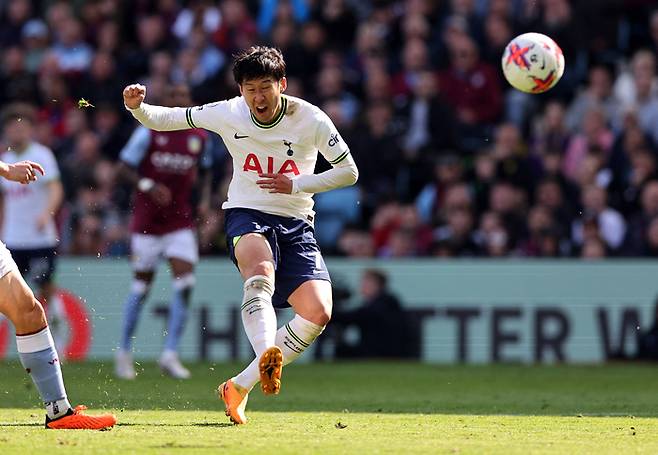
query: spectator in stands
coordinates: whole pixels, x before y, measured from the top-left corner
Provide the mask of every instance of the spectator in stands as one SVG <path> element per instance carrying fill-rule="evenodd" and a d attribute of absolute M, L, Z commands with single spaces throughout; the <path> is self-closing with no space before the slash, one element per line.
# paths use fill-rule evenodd
<path fill-rule="evenodd" d="M 583 188 L 582 197 L 582 218 L 576 219 L 573 224 L 572 233 L 572 238 L 574 245 L 579 246 L 583 245 L 585 239 L 592 236 L 601 238 L 605 243 L 607 248 L 614 252 L 618 251 L 622 245 L 626 231 L 626 224 L 620 213 L 607 205 L 607 193 L 605 189 L 594 185 L 590 185 Z"/>
<path fill-rule="evenodd" d="M 646 248 L 646 234 L 649 225 L 654 218 L 658 216 L 658 180 L 650 180 L 645 183 L 641 195 L 641 212 L 635 213 L 630 219 L 624 243 L 623 254 L 630 256 L 640 256 Z"/>
<path fill-rule="evenodd" d="M 471 151 L 475 150 L 484 145 L 484 139 L 488 131 L 487 126 L 491 126 L 500 119 L 502 112 L 502 96 L 498 74 L 494 68 L 480 60 L 479 53 L 476 43 L 473 39 L 464 37 L 456 40 L 450 50 L 451 60 L 451 67 L 440 72 L 440 87 L 448 102 L 454 109 L 460 126 L 461 148 Z"/>
<path fill-rule="evenodd" d="M 579 131 L 583 129 L 583 121 L 587 112 L 596 108 L 602 108 L 605 114 L 605 117 L 611 121 L 616 130 L 621 129 L 621 109 L 620 102 L 616 97 L 613 90 L 612 70 L 606 65 L 599 64 L 594 66 L 589 69 L 588 85 L 583 90 L 578 93 L 569 106 L 566 121 L 567 128 L 571 131 Z"/>
<path fill-rule="evenodd" d="M 335 312 L 332 317 L 334 324 L 349 325 L 356 325 L 359 330 L 359 342 L 350 345 L 345 341 L 339 342 L 336 347 L 335 354 L 336 358 L 361 358 L 365 357 L 378 358 L 402 357 L 405 349 L 406 328 L 405 317 L 400 301 L 388 288 L 388 277 L 383 271 L 375 269 L 367 269 L 362 274 L 360 286 L 360 291 L 363 302 L 361 306 L 355 310 Z"/>
<path fill-rule="evenodd" d="M 563 163 L 563 171 L 566 177 L 574 181 L 578 181 L 578 173 L 583 161 L 589 150 L 594 149 L 600 150 L 606 158 L 610 156 L 614 140 L 614 136 L 612 132 L 607 126 L 607 120 L 604 112 L 601 108 L 597 107 L 586 112 L 583 121 L 583 130 L 572 137 L 567 148 Z"/>

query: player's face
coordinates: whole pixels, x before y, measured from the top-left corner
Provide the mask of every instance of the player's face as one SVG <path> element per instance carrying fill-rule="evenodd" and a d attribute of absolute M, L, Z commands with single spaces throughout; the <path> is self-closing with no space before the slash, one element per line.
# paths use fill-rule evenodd
<path fill-rule="evenodd" d="M 278 81 L 270 77 L 262 78 L 244 81 L 240 86 L 240 91 L 249 108 L 258 121 L 264 123 L 269 123 L 277 114 L 281 104 L 281 93 L 287 88 L 287 82 L 285 77 Z"/>
<path fill-rule="evenodd" d="M 16 148 L 23 147 L 30 142 L 32 135 L 32 126 L 30 121 L 24 120 L 21 121 L 17 120 L 11 120 L 6 123 L 4 130 L 6 140 L 10 146 Z"/>

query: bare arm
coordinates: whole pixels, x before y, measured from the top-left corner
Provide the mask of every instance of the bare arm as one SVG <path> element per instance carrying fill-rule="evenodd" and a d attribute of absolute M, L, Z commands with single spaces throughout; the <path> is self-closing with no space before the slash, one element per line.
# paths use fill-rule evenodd
<path fill-rule="evenodd" d="M 31 161 L 26 160 L 11 164 L 0 161 L 0 176 L 8 180 L 18 182 L 22 184 L 27 184 L 35 180 L 36 182 L 38 173 L 45 175 L 43 167 L 39 164 Z"/>
<path fill-rule="evenodd" d="M 64 199 L 64 191 L 60 180 L 53 180 L 47 183 L 48 189 L 48 199 L 47 206 L 43 213 L 36 219 L 37 229 L 41 230 L 44 229 L 53 218 L 59 209 Z"/>

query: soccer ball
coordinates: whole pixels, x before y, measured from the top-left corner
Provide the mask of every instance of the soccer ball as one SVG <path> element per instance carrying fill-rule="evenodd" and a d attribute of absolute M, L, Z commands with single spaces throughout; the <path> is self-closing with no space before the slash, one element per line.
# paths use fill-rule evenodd
<path fill-rule="evenodd" d="M 544 92 L 554 87 L 563 75 L 565 64 L 563 53 L 559 46 L 548 36 L 538 33 L 525 33 L 514 38 L 506 47 L 502 59 L 502 69 L 506 79 L 513 87 L 523 92 L 536 94 Z"/>

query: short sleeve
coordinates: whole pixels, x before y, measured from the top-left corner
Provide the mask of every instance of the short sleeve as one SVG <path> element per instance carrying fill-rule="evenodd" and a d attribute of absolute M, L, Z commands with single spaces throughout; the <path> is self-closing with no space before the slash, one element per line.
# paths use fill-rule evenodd
<path fill-rule="evenodd" d="M 44 168 L 45 174 L 43 178 L 44 181 L 55 181 L 60 179 L 60 173 L 58 165 L 54 155 L 52 151 L 45 147 L 42 150 L 41 156 L 38 161 L 42 166 Z"/>
<path fill-rule="evenodd" d="M 316 136 L 316 147 L 333 167 L 346 159 L 350 152 L 349 148 L 339 133 L 332 121 L 324 112 L 320 111 L 318 115 L 318 126 Z"/>
<path fill-rule="evenodd" d="M 151 135 L 150 130 L 142 126 L 138 126 L 132 134 L 129 140 L 120 153 L 120 160 L 133 167 L 138 167 L 146 154 L 147 151 L 150 144 L 150 139 Z"/>

